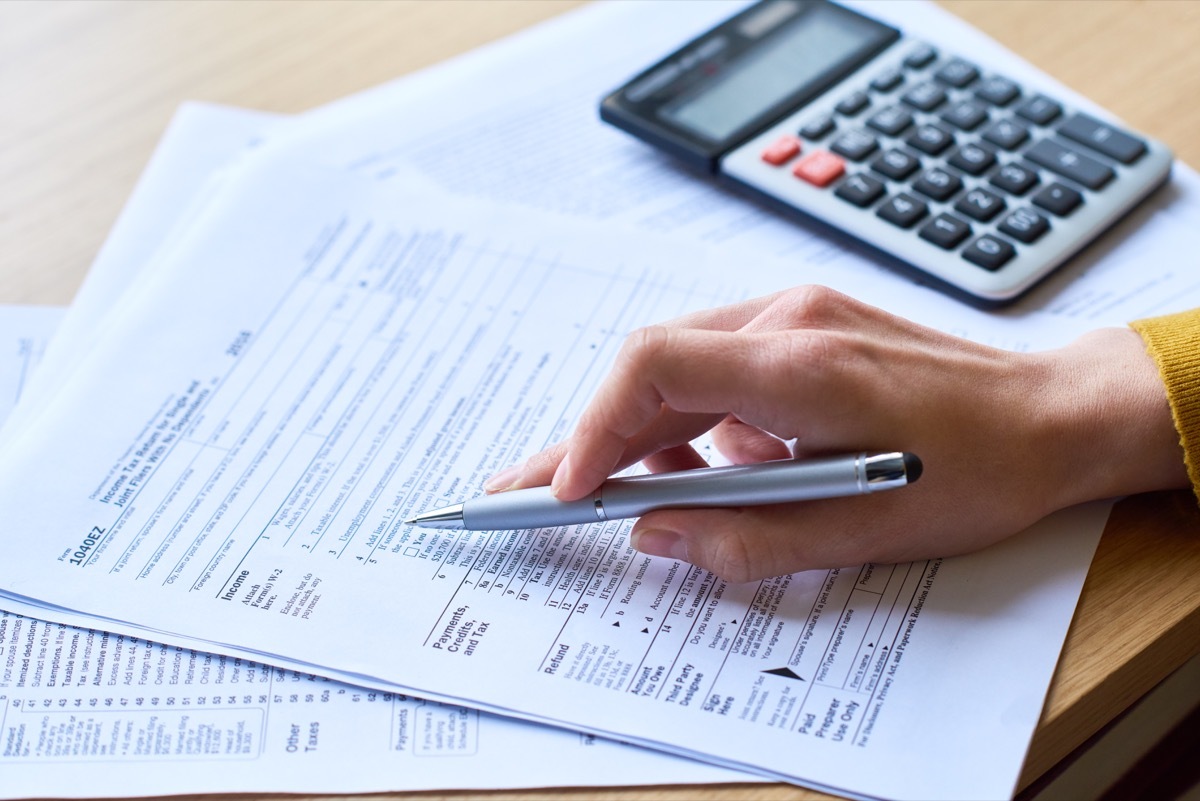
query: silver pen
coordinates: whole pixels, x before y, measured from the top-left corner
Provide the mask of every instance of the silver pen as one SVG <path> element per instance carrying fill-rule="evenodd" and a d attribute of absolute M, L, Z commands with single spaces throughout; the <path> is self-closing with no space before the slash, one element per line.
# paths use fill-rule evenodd
<path fill-rule="evenodd" d="M 775 504 L 878 492 L 905 486 L 917 480 L 923 471 L 920 459 L 912 453 L 893 452 L 874 454 L 863 453 L 811 459 L 789 459 L 752 464 L 708 468 L 616 478 L 606 481 L 589 497 L 566 503 L 555 498 L 548 486 L 509 491 L 486 495 L 458 504 L 421 513 L 404 522 L 427 528 L 448 528 L 474 530 L 499 530 L 543 528 L 637 517 L 654 510 L 729 507 Z"/>

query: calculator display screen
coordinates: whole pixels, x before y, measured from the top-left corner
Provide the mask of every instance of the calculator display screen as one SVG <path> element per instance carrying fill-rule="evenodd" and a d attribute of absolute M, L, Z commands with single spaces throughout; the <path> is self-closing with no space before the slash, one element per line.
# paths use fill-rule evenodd
<path fill-rule="evenodd" d="M 723 141 L 786 99 L 807 94 L 806 89 L 831 73 L 837 73 L 878 51 L 879 45 L 892 32 L 887 27 L 861 17 L 846 15 L 827 5 L 817 5 L 773 31 L 755 46 L 744 51 L 739 59 L 724 64 L 711 79 L 692 87 L 690 92 L 659 108 L 659 114 L 667 121 L 714 142 Z"/>

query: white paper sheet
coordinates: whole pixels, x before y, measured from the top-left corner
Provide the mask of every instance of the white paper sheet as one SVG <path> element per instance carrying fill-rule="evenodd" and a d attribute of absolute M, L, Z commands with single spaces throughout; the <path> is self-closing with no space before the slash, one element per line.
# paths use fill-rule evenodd
<path fill-rule="evenodd" d="M 305 158 L 349 167 L 386 179 L 399 176 L 410 187 L 418 179 L 451 191 L 613 224 L 623 223 L 692 240 L 735 243 L 746 254 L 772 254 L 817 263 L 836 258 L 838 271 L 854 270 L 889 282 L 904 282 L 869 254 L 855 250 L 845 259 L 845 245 L 719 188 L 640 141 L 598 121 L 598 99 L 696 33 L 737 10 L 740 4 L 636 1 L 598 3 L 561 16 L 518 36 L 300 116 L 268 144 Z M 1136 318 L 1200 305 L 1200 282 L 1176 255 L 1178 241 L 1194 241 L 1189 221 L 1200 215 L 1200 177 L 1180 163 L 1171 184 L 1043 285 L 1003 313 L 1015 316 L 1047 314 L 1072 319 L 1079 330 L 1123 324 Z M 854 2 L 855 6 L 914 34 L 1089 109 L 1095 105 L 1025 63 L 993 40 L 929 2 Z"/>
<path fill-rule="evenodd" d="M 196 651 L 199 643 L 172 646 L 88 629 L 99 624 L 87 615 L 56 614 L 56 620 L 76 623 L 75 628 L 9 614 L 44 612 L 36 605 L 8 599 L 0 612 L 0 706 L 8 706 L 0 738 L 21 736 L 28 748 L 0 747 L 0 798 L 125 796 L 223 792 L 355 792 L 473 788 L 760 781 L 756 777 L 609 741 L 389 692 L 373 691 L 314 676 L 304 666 L 279 659 L 276 669 L 239 658 Z M 177 112 L 49 347 L 50 333 L 64 316 L 62 308 L 0 306 L 0 421 L 5 419 L 22 393 L 31 411 L 41 410 L 85 358 L 110 309 L 123 308 L 121 297 L 145 264 L 153 271 L 155 253 L 214 173 L 278 118 L 259 112 L 191 102 Z M 105 674 L 105 663 L 126 666 L 116 674 Z M 63 770 L 63 765 L 86 766 L 86 773 Z M 32 370 L 45 350 L 49 361 Z"/>
<path fill-rule="evenodd" d="M 0 613 L 0 683 L 3 781 L 0 798 L 96 797 L 239 792 L 341 793 L 441 789 L 497 789 L 527 787 L 760 781 L 756 777 L 606 740 L 387 691 L 345 684 L 301 670 L 269 667 L 248 660 Z"/>
<path fill-rule="evenodd" d="M 1107 507 L 1072 509 L 1023 536 L 975 557 L 912 565 L 814 573 L 732 588 L 680 563 L 638 556 L 625 546 L 624 525 L 485 535 L 425 532 L 398 525 L 406 513 L 472 492 L 486 474 L 564 433 L 630 326 L 793 284 L 804 268 L 766 261 L 751 279 L 728 268 L 739 253 L 586 229 L 494 208 L 408 195 L 380 183 L 266 160 L 239 177 L 125 307 L 86 362 L 0 465 L 0 496 L 13 510 L 0 577 L 5 593 L 151 629 L 211 641 L 215 648 L 274 654 L 491 708 L 668 747 L 855 794 L 894 797 L 991 797 L 1010 794 Z M 1064 331 L 978 313 L 918 288 L 867 286 L 848 276 L 844 287 L 898 312 L 937 318 L 942 325 L 985 340 L 1037 346 L 1062 341 Z"/>

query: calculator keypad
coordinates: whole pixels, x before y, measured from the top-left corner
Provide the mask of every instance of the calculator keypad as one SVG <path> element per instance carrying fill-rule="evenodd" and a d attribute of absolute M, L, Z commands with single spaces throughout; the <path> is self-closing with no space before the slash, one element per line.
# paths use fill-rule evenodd
<path fill-rule="evenodd" d="M 759 144 L 760 163 L 791 169 L 794 180 L 823 189 L 825 201 L 874 218 L 873 229 L 865 223 L 846 224 L 845 213 L 830 209 L 834 222 L 887 251 L 896 251 L 896 237 L 911 237 L 914 244 L 904 246 L 905 259 L 922 267 L 922 258 L 914 248 L 929 248 L 943 273 L 980 271 L 1000 275 L 1026 252 L 1048 247 L 1064 249 L 1062 227 L 1071 230 L 1080 208 L 1090 208 L 1091 194 L 1120 193 L 1122 169 L 1146 161 L 1148 141 L 1088 115 L 1066 109 L 1061 102 L 960 57 L 940 54 L 934 47 L 909 42 L 901 53 L 865 68 L 857 81 L 849 80 L 778 126 L 777 137 Z"/>

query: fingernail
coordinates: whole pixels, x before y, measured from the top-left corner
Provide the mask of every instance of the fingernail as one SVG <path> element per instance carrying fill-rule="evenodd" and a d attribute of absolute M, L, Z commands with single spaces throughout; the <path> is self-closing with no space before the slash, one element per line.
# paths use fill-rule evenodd
<path fill-rule="evenodd" d="M 569 469 L 569 461 L 570 457 L 568 453 L 561 461 L 557 467 L 550 483 L 552 494 L 557 496 L 561 486 L 566 480 Z"/>
<path fill-rule="evenodd" d="M 524 465 L 514 465 L 504 469 L 490 477 L 483 485 L 485 492 L 491 493 L 500 492 L 508 489 L 514 485 L 521 474 Z"/>
<path fill-rule="evenodd" d="M 687 561 L 686 545 L 682 538 L 674 532 L 663 530 L 650 529 L 642 531 L 635 530 L 631 535 L 631 546 L 637 551 L 654 556 L 658 556 Z"/>

